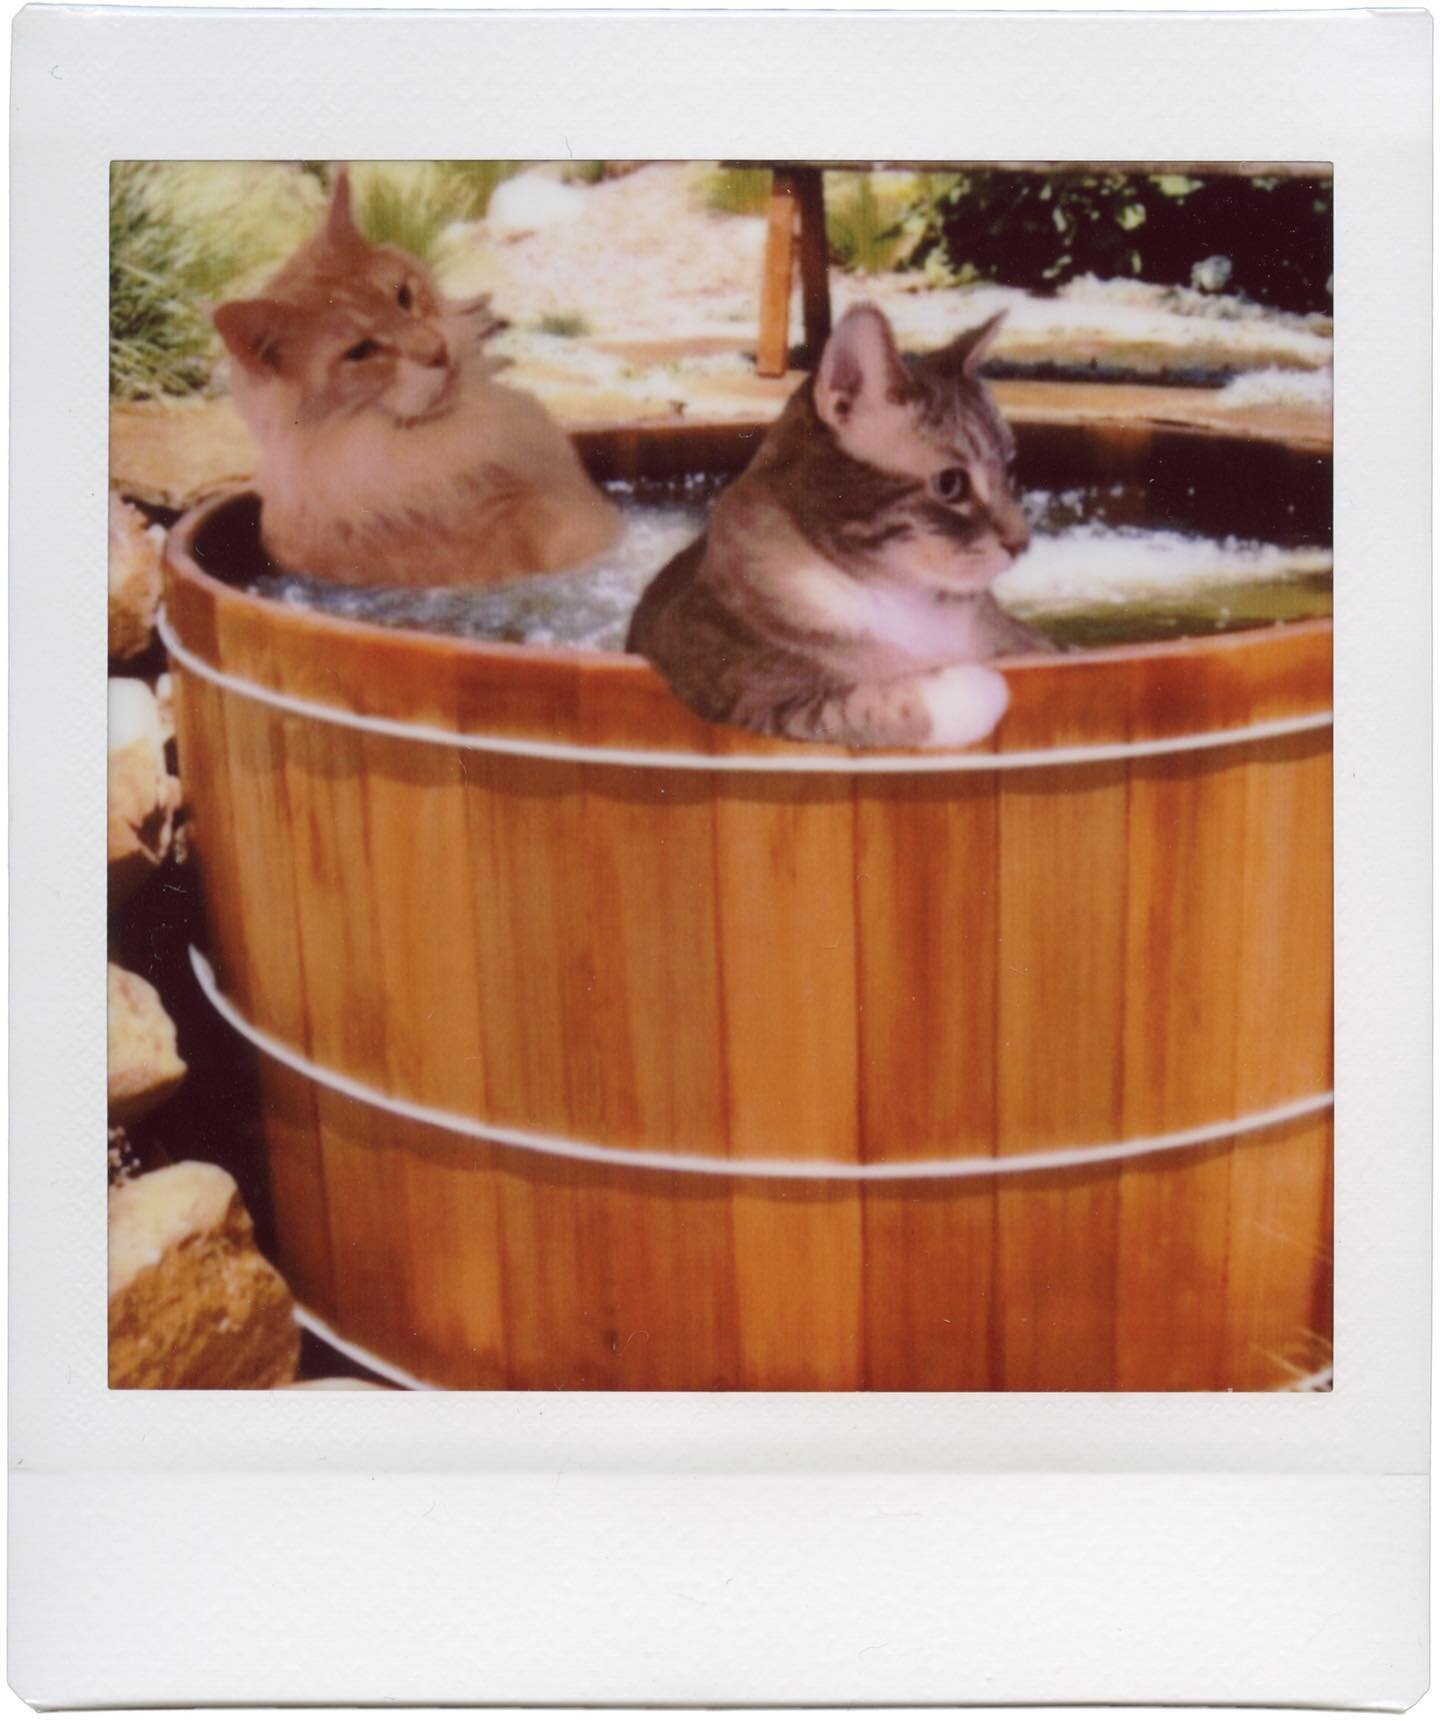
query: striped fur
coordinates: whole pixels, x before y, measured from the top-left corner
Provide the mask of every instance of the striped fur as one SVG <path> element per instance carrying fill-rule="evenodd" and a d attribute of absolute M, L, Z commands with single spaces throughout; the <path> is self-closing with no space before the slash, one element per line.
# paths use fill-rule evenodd
<path fill-rule="evenodd" d="M 1000 654 L 1049 649 L 1048 642 L 1005 613 L 988 586 L 1028 543 L 1028 528 L 1010 484 L 1013 438 L 976 372 L 994 321 L 925 357 L 901 357 L 882 313 L 864 305 L 851 309 L 830 339 L 816 374 L 797 390 L 744 475 L 718 500 L 705 535 L 663 569 L 641 599 L 627 643 L 657 666 L 680 698 L 703 717 L 772 734 L 860 746 L 965 745 L 990 732 L 1009 699 L 1002 676 L 979 665 Z"/>

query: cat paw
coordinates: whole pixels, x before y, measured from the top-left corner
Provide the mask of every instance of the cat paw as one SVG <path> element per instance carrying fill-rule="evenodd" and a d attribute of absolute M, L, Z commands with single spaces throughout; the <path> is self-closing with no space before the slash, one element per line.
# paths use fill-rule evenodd
<path fill-rule="evenodd" d="M 974 665 L 961 665 L 939 671 L 927 678 L 924 684 L 924 703 L 930 719 L 930 730 L 923 744 L 930 747 L 962 747 L 978 741 L 990 734 L 1008 707 L 1009 689 L 1003 675 L 993 670 Z"/>

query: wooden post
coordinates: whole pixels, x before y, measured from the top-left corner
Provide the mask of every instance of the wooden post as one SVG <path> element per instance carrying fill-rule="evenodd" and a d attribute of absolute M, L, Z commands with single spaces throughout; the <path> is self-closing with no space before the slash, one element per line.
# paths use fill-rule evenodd
<path fill-rule="evenodd" d="M 785 166 L 773 169 L 762 283 L 757 372 L 763 377 L 780 377 L 788 367 L 790 302 L 798 237 L 804 328 L 804 364 L 812 367 L 817 364 L 831 328 L 823 175 L 818 167 Z"/>
<path fill-rule="evenodd" d="M 795 251 L 795 233 L 798 202 L 793 171 L 778 168 L 773 171 L 767 214 L 767 230 L 763 266 L 757 362 L 757 373 L 764 377 L 781 377 L 788 367 L 789 315 Z"/>
<path fill-rule="evenodd" d="M 828 248 L 822 171 L 818 168 L 808 167 L 793 171 L 799 210 L 799 256 L 805 336 L 805 364 L 809 369 L 817 366 L 831 330 L 831 311 L 828 280 Z"/>

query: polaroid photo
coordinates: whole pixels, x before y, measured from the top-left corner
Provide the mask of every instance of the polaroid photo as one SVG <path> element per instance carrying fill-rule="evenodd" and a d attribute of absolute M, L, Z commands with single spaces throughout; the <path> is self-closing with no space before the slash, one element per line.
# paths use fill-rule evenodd
<path fill-rule="evenodd" d="M 1424 1689 L 1429 1247 L 1428 465 L 1430 21 L 1422 12 L 1139 16 L 261 13 L 35 6 L 15 26 L 13 331 L 14 1045 L 12 1684 L 37 1706 L 328 1701 L 671 1703 L 1276 1702 L 1401 1709 Z"/>

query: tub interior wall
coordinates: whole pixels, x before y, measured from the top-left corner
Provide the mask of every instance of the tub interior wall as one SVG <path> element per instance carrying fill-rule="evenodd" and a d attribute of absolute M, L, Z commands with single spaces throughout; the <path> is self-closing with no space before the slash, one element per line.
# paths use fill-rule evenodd
<path fill-rule="evenodd" d="M 1332 462 L 1329 453 L 1240 435 L 1227 436 L 1191 429 L 1097 423 L 1020 421 L 1014 425 L 1019 483 L 1025 488 L 1048 489 L 1123 483 L 1143 489 L 1148 499 L 1146 518 L 1202 535 L 1248 537 L 1269 542 L 1331 544 Z M 703 471 L 731 478 L 743 471 L 764 438 L 765 426 L 653 427 L 576 433 L 575 442 L 588 469 L 598 482 L 665 482 Z"/>

